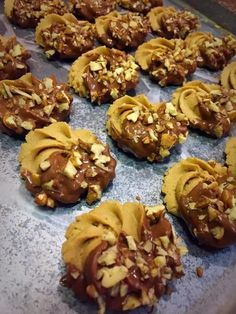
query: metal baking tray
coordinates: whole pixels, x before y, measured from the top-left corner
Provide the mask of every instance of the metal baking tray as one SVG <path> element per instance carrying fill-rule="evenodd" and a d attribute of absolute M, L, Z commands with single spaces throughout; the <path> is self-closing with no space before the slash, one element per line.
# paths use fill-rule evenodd
<path fill-rule="evenodd" d="M 91 314 L 96 313 L 96 307 L 86 303 L 82 303 L 74 297 L 73 293 L 59 285 L 59 280 L 65 271 L 61 256 L 61 248 L 66 227 L 74 220 L 75 216 L 99 204 L 89 206 L 83 201 L 73 206 L 65 206 L 52 210 L 42 209 L 36 206 L 31 195 L 26 189 L 19 175 L 19 168 L 17 156 L 22 142 L 0 133 L 0 298 L 0 314 L 7 314 Z M 129 201 L 135 201 L 138 195 L 145 204 L 153 205 L 161 202 L 162 198 L 160 193 L 163 175 L 168 168 L 176 162 L 189 156 L 194 156 L 205 159 L 214 159 L 220 162 L 224 162 L 224 156 L 223 152 L 226 139 L 213 139 L 191 130 L 187 142 L 181 147 L 175 149 L 169 159 L 162 163 L 154 164 L 144 161 L 140 161 L 118 149 L 116 145 L 108 136 L 105 130 L 106 111 L 109 105 L 96 106 L 85 100 L 75 95 L 71 114 L 70 125 L 75 128 L 87 128 L 94 132 L 102 141 L 108 143 L 117 161 L 116 178 L 103 194 L 101 201 L 109 199 L 117 199 L 122 202 Z M 175 217 L 167 214 L 168 218 L 173 222 L 178 234 L 182 237 L 189 250 L 189 254 L 184 257 L 185 276 L 173 283 L 174 292 L 169 296 L 164 296 L 154 309 L 153 313 L 181 314 L 186 313 L 215 313 L 236 313 L 236 302 L 235 298 L 236 284 L 236 246 L 221 250 L 208 251 L 198 246 L 192 239 L 184 224 Z M 29 62 L 31 71 L 40 78 L 54 73 L 59 81 L 66 81 L 70 63 L 55 61 L 47 61 L 42 51 L 34 42 L 34 31 L 29 29 L 21 29 L 10 24 L 3 13 L 3 1 L 1 2 L 0 31 L 3 35 L 16 35 L 20 41 L 31 51 L 32 57 Z M 140 83 L 136 89 L 136 94 L 145 93 L 153 103 L 162 100 L 169 100 L 175 87 L 160 88 L 157 84 L 151 83 L 147 75 L 142 74 Z M 186 7 L 196 13 L 201 19 L 202 29 L 217 35 L 226 34 L 224 30 L 180 1 L 165 1 L 165 5 L 174 5 L 179 8 Z M 191 79 L 199 79 L 209 82 L 218 82 L 219 72 L 212 72 L 202 69 L 198 69 Z M 196 277 L 196 269 L 199 265 L 204 268 L 204 274 L 202 278 Z M 148 312 L 147 308 L 132 311 L 135 314 Z M 236 125 L 231 133 L 236 136 Z"/>

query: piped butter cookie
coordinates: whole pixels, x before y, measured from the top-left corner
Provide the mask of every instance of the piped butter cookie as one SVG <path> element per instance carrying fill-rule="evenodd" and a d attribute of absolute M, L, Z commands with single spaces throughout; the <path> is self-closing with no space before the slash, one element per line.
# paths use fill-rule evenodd
<path fill-rule="evenodd" d="M 96 18 L 107 14 L 114 10 L 115 10 L 116 6 L 117 5 L 116 0 L 69 0 L 69 7 L 70 9 L 75 15 L 92 22 Z"/>
<path fill-rule="evenodd" d="M 167 290 L 167 285 L 173 278 L 179 278 L 183 276 L 183 267 L 181 263 L 181 256 L 185 248 L 180 246 L 179 239 L 176 238 L 174 230 L 170 223 L 164 216 L 164 206 L 147 207 L 139 203 L 128 203 L 122 204 L 117 201 L 106 201 L 96 208 L 87 213 L 78 216 L 74 222 L 70 224 L 66 232 L 66 239 L 62 247 L 62 255 L 67 268 L 67 273 L 60 281 L 65 286 L 71 288 L 80 299 L 98 303 L 100 314 L 104 314 L 106 310 L 125 311 L 144 306 L 152 307 Z"/>
<path fill-rule="evenodd" d="M 96 24 L 95 24 L 98 36 L 99 41 L 111 48 L 113 47 L 119 49 L 126 49 L 137 48 L 140 44 L 144 42 L 145 38 L 147 35 L 150 28 L 148 18 L 143 17 L 136 13 L 121 13 L 114 11 L 107 15 L 96 18 Z"/>
<path fill-rule="evenodd" d="M 5 14 L 9 19 L 12 23 L 16 24 L 24 28 L 31 28 L 36 27 L 39 21 L 44 17 L 49 14 L 53 13 L 62 15 L 69 11 L 63 0 L 39 0 L 35 1 L 29 0 L 5 0 L 4 5 Z"/>
<path fill-rule="evenodd" d="M 66 122 L 58 122 L 46 127 L 30 132 L 26 137 L 26 143 L 22 144 L 19 155 L 19 160 L 21 167 L 21 176 L 26 180 L 26 187 L 35 197 L 35 202 L 41 206 L 56 207 L 56 202 L 70 204 L 79 201 L 81 196 L 86 196 L 86 200 L 89 204 L 101 198 L 102 192 L 114 177 L 116 162 L 111 156 L 108 146 L 101 143 L 94 134 L 87 130 L 83 129 L 72 130 Z"/>
<path fill-rule="evenodd" d="M 62 16 L 55 14 L 48 14 L 45 18 L 41 20 L 36 29 L 35 36 L 35 40 L 37 44 L 43 47 L 45 53 L 48 58 L 55 57 L 59 57 L 64 59 L 77 58 L 83 53 L 93 48 L 95 40 L 95 26 L 86 21 L 81 21 L 77 20 L 75 16 L 71 14 L 67 13 Z"/>
<path fill-rule="evenodd" d="M 150 11 L 151 8 L 161 6 L 163 5 L 163 1 L 161 0 L 122 0 L 118 0 L 118 4 L 122 7 L 128 10 L 145 14 Z"/>
<path fill-rule="evenodd" d="M 186 223 L 193 236 L 198 240 L 199 244 L 211 247 L 222 248 L 236 243 L 236 180 L 232 175 L 228 168 L 214 161 L 206 161 L 196 158 L 188 158 L 179 162 L 169 169 L 165 175 L 162 190 L 165 195 L 164 201 L 165 201 L 168 211 L 181 217 Z"/>
<path fill-rule="evenodd" d="M 15 79 L 16 79 L 27 73 L 29 68 L 26 62 L 31 56 L 30 52 L 25 49 L 19 42 L 18 44 L 16 37 L 9 37 L 1 36 L 0 34 L 0 80 Z"/>
<path fill-rule="evenodd" d="M 4 132 L 12 136 L 23 136 L 31 130 L 43 127 L 57 121 L 66 120 L 70 113 L 70 109 L 72 101 L 72 97 L 69 92 L 69 86 L 66 84 L 59 84 L 54 77 L 46 77 L 42 80 L 39 80 L 30 73 L 28 73 L 16 80 L 4 80 L 0 81 L 0 128 Z"/>
<path fill-rule="evenodd" d="M 231 113 L 233 116 L 233 111 L 228 109 L 234 109 L 233 106 L 229 106 L 230 97 L 229 92 L 222 90 L 220 86 L 213 84 L 209 84 L 199 81 L 192 81 L 187 83 L 182 87 L 178 88 L 172 95 L 172 101 L 175 106 L 177 110 L 185 114 L 189 121 L 191 127 L 198 129 L 214 137 L 220 138 L 228 134 L 230 130 L 231 124 L 229 114 Z"/>
<path fill-rule="evenodd" d="M 144 43 L 139 46 L 135 54 L 135 58 L 137 62 L 143 70 L 148 72 L 152 79 L 158 82 L 160 86 L 173 85 L 182 85 L 186 79 L 188 75 L 192 74 L 196 69 L 197 65 L 196 56 L 196 50 L 187 48 L 184 40 L 178 39 L 173 39 L 169 40 L 164 38 L 157 38 Z"/>
<path fill-rule="evenodd" d="M 115 49 L 111 49 L 104 46 L 101 46 L 85 53 L 76 60 L 72 65 L 69 74 L 69 84 L 81 97 L 85 97 L 91 99 L 91 101 L 99 104 L 111 101 L 120 97 L 127 93 L 129 91 L 135 88 L 139 81 L 139 68 L 132 56 L 122 51 Z"/>
<path fill-rule="evenodd" d="M 215 37 L 213 34 L 206 32 L 194 32 L 189 34 L 186 38 L 187 47 L 191 49 L 198 49 L 198 67 L 205 67 L 215 71 L 222 69 L 236 53 L 236 40 L 233 36 L 229 35 L 222 38 Z"/>
<path fill-rule="evenodd" d="M 158 35 L 169 39 L 174 38 L 180 38 L 184 39 L 189 33 L 195 30 L 199 27 L 199 22 L 198 18 L 194 14 L 190 12 L 185 10 L 179 11 L 172 7 L 156 7 L 150 10 L 148 15 L 150 22 L 152 30 L 158 34 Z"/>
<path fill-rule="evenodd" d="M 232 89 L 236 90 L 236 61 L 234 61 L 227 65 L 223 70 L 220 77 L 220 81 L 222 86 L 228 89 Z"/>
<path fill-rule="evenodd" d="M 183 144 L 187 137 L 188 131 L 187 127 L 188 123 L 187 120 L 183 114 L 177 112 L 172 103 L 163 103 L 153 104 L 143 95 L 133 97 L 125 96 L 115 101 L 109 108 L 107 125 L 108 133 L 124 151 L 130 152 L 140 159 L 147 159 L 152 162 L 155 161 L 160 161 L 170 155 L 170 150 L 179 143 Z"/>

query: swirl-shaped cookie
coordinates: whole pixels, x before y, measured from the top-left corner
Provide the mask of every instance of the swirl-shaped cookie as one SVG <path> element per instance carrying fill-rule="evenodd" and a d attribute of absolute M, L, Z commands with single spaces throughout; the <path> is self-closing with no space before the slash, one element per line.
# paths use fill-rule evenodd
<path fill-rule="evenodd" d="M 94 21 L 94 19 L 100 16 L 106 15 L 107 14 L 116 9 L 116 0 L 95 0 L 97 1 L 91 0 L 69 0 L 69 7 L 72 12 L 77 16 L 81 17 L 89 21 Z"/>
<path fill-rule="evenodd" d="M 100 198 L 103 190 L 115 176 L 115 171 L 116 161 L 111 157 L 109 149 L 107 145 L 103 145 L 90 131 L 83 129 L 72 130 L 66 122 L 57 122 L 47 127 L 30 132 L 26 137 L 26 143 L 22 144 L 19 155 L 19 159 L 21 166 L 21 175 L 26 181 L 26 187 L 31 193 L 35 195 L 35 202 L 39 205 L 53 207 L 55 206 L 55 201 L 68 204 L 78 202 L 80 197 L 87 194 L 86 201 L 91 203 Z"/>
<path fill-rule="evenodd" d="M 129 151 L 137 157 L 143 159 L 145 158 L 152 162 L 155 161 L 160 161 L 170 155 L 170 151 L 176 144 L 181 143 L 181 144 L 186 140 L 188 132 L 187 127 L 188 123 L 187 120 L 183 114 L 177 112 L 174 106 L 170 103 L 151 104 L 147 98 L 143 95 L 133 97 L 125 96 L 115 101 L 110 107 L 107 114 L 108 114 L 107 128 L 110 135 L 124 151 Z"/>
<path fill-rule="evenodd" d="M 29 0 L 4 0 L 4 7 L 5 13 L 11 22 L 20 26 L 24 28 L 29 28 L 36 27 L 41 18 L 42 18 L 49 14 L 53 13 L 61 15 L 65 14 L 68 10 L 63 0 L 39 0 L 35 1 Z"/>
<path fill-rule="evenodd" d="M 191 49 L 198 49 L 198 67 L 205 67 L 215 71 L 223 68 L 236 53 L 236 39 L 229 35 L 222 38 L 221 39 L 217 37 L 213 36 L 213 34 L 205 32 L 194 32 L 189 34 L 186 38 L 187 47 Z"/>
<path fill-rule="evenodd" d="M 16 37 L 9 37 L 1 36 L 0 34 L 0 80 L 12 79 L 16 79 L 28 72 L 28 65 L 26 64 L 26 60 L 30 58 L 31 56 L 30 52 L 25 49 L 21 44 L 17 42 Z"/>
<path fill-rule="evenodd" d="M 133 57 L 117 49 L 111 49 L 104 46 L 100 46 L 84 54 L 75 61 L 72 65 L 69 74 L 69 85 L 74 88 L 75 92 L 79 93 L 80 96 L 90 98 L 92 102 L 95 102 L 99 104 L 111 101 L 124 95 L 128 91 L 136 87 L 139 81 L 139 75 L 138 66 L 135 62 Z"/>
<path fill-rule="evenodd" d="M 192 81 L 187 83 L 182 87 L 178 88 L 172 95 L 172 103 L 176 106 L 177 110 L 185 114 L 189 121 L 191 127 L 198 129 L 214 137 L 220 138 L 228 134 L 230 130 L 231 124 L 227 109 L 230 109 L 227 105 L 229 98 L 224 93 L 219 85 L 212 84 L 208 84 L 200 81 Z"/>
<path fill-rule="evenodd" d="M 124 0 L 118 0 L 118 4 L 122 7 L 131 11 L 142 13 L 144 14 L 150 11 L 151 8 L 161 6 L 163 5 L 163 0 Z"/>
<path fill-rule="evenodd" d="M 54 77 L 46 77 L 42 80 L 39 80 L 30 73 L 29 73 L 16 80 L 4 80 L 0 81 L 0 129 L 6 133 L 13 136 L 18 135 L 23 136 L 31 130 L 43 127 L 57 121 L 66 120 L 69 115 L 72 101 L 72 97 L 69 92 L 69 86 L 66 84 L 59 84 Z"/>
<path fill-rule="evenodd" d="M 144 43 L 138 47 L 135 56 L 136 61 L 140 65 L 143 70 L 148 71 L 150 76 L 155 80 L 162 86 L 171 85 L 181 85 L 189 74 L 193 73 L 196 69 L 197 65 L 196 56 L 196 51 L 186 48 L 186 42 L 180 39 L 173 39 L 169 40 L 164 38 L 157 38 Z"/>
<path fill-rule="evenodd" d="M 145 39 L 149 30 L 149 22 L 147 17 L 143 17 L 136 13 L 121 13 L 114 11 L 107 15 L 96 18 L 96 28 L 99 40 L 108 47 L 121 49 L 135 48 L 139 46 Z"/>
<path fill-rule="evenodd" d="M 83 300 L 92 300 L 97 302 L 99 306 L 99 313 L 105 313 L 106 309 L 122 311 L 130 310 L 144 305 L 151 306 L 165 293 L 167 282 L 174 278 L 180 278 L 183 274 L 183 268 L 180 261 L 181 249 L 177 244 L 175 235 L 170 223 L 164 216 L 164 206 L 146 207 L 139 203 L 127 203 L 123 205 L 116 201 L 106 201 L 93 210 L 78 217 L 68 228 L 66 234 L 66 240 L 63 245 L 62 250 L 63 259 L 67 267 L 67 275 L 63 277 L 61 281 L 65 286 L 69 287 Z"/>
<path fill-rule="evenodd" d="M 234 177 L 236 177 L 236 137 L 231 137 L 227 140 L 225 148 L 226 159 L 226 163 L 228 166 Z"/>
<path fill-rule="evenodd" d="M 165 195 L 165 200 L 168 211 L 180 216 L 186 223 L 190 231 L 200 244 L 212 247 L 222 248 L 230 245 L 236 243 L 236 180 L 227 168 L 213 161 L 206 161 L 195 158 L 188 158 L 179 162 L 167 171 L 164 180 L 162 191 Z"/>
<path fill-rule="evenodd" d="M 155 7 L 150 11 L 148 15 L 151 25 L 152 30 L 157 33 L 161 36 L 169 39 L 174 38 L 180 38 L 184 39 L 188 34 L 199 27 L 199 21 L 197 17 L 192 13 L 188 11 L 184 10 L 180 11 L 177 10 L 173 7 Z"/>
<path fill-rule="evenodd" d="M 235 89 L 236 91 L 236 61 L 234 61 L 227 65 L 223 70 L 220 77 L 220 81 L 222 86 L 228 89 Z"/>
<path fill-rule="evenodd" d="M 55 14 L 48 14 L 45 18 L 41 20 L 36 29 L 35 35 L 35 39 L 36 43 L 44 48 L 45 53 L 48 58 L 55 56 L 62 58 L 77 58 L 83 53 L 89 50 L 93 47 L 95 40 L 95 27 L 87 21 L 81 21 L 77 20 L 75 16 L 71 14 L 67 13 L 62 16 Z"/>

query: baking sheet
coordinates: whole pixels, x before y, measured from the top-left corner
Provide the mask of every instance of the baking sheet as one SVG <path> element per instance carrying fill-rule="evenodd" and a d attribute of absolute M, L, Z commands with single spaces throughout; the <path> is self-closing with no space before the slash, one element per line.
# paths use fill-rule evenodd
<path fill-rule="evenodd" d="M 0 234 L 0 314 L 7 314 L 51 314 L 55 313 L 60 314 L 96 314 L 96 306 L 79 302 L 68 289 L 60 287 L 59 280 L 64 273 L 64 267 L 61 257 L 61 245 L 64 240 L 65 229 L 75 216 L 99 204 L 89 206 L 83 201 L 76 205 L 59 207 L 55 210 L 46 210 L 37 207 L 19 176 L 19 169 L 17 157 L 21 142 L 0 133 Z M 176 162 L 189 156 L 194 156 L 205 159 L 214 159 L 220 162 L 224 162 L 223 152 L 226 139 L 212 139 L 191 130 L 187 141 L 182 147 L 176 148 L 168 160 L 159 164 L 152 164 L 145 161 L 139 161 L 119 150 L 115 144 L 108 136 L 105 130 L 106 111 L 109 105 L 95 106 L 86 100 L 74 95 L 74 100 L 71 115 L 70 125 L 75 128 L 87 128 L 91 130 L 104 142 L 108 143 L 117 161 L 116 176 L 115 180 L 103 194 L 101 202 L 108 199 L 117 199 L 122 202 L 129 201 L 135 201 L 136 196 L 140 196 L 143 203 L 151 205 L 161 202 L 162 198 L 160 194 L 162 178 L 165 171 Z M 189 250 L 189 254 L 183 258 L 186 275 L 173 283 L 174 292 L 169 296 L 164 296 L 152 312 L 173 314 L 194 313 L 235 313 L 236 309 L 235 293 L 236 289 L 236 247 L 210 252 L 196 245 L 190 236 L 185 226 L 175 217 L 167 215 L 174 225 L 178 233 L 183 239 Z M 32 53 L 32 57 L 29 61 L 31 72 L 40 78 L 54 73 L 59 81 L 66 81 L 68 70 L 71 64 L 54 61 L 47 61 L 42 50 L 34 44 L 34 35 L 33 30 L 21 29 L 10 24 L 3 14 L 3 1 L 1 2 L 0 31 L 2 35 L 16 35 L 19 39 Z M 136 94 L 144 93 L 153 101 L 168 100 L 175 87 L 160 88 L 157 84 L 151 83 L 147 75 L 142 74 L 140 83 L 136 89 Z M 191 78 L 212 82 L 218 82 L 218 73 L 198 69 Z M 226 32 L 201 15 L 202 30 L 210 31 L 216 35 L 221 35 Z M 195 271 L 198 266 L 204 267 L 204 275 L 201 279 L 196 276 Z M 173 4 L 177 7 L 182 7 L 183 3 L 179 1 L 165 1 L 165 5 Z M 143 314 L 149 311 L 145 308 L 131 312 Z M 231 133 L 236 136 L 235 125 Z"/>

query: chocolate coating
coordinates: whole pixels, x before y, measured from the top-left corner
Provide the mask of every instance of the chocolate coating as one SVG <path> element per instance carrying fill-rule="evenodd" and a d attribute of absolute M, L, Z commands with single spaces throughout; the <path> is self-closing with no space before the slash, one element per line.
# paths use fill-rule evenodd
<path fill-rule="evenodd" d="M 27 73 L 29 68 L 27 64 L 26 65 L 26 60 L 30 58 L 31 56 L 30 52 L 25 49 L 21 44 L 17 42 L 16 37 L 6 37 L 0 36 L 0 80 L 12 79 L 16 79 Z"/>

